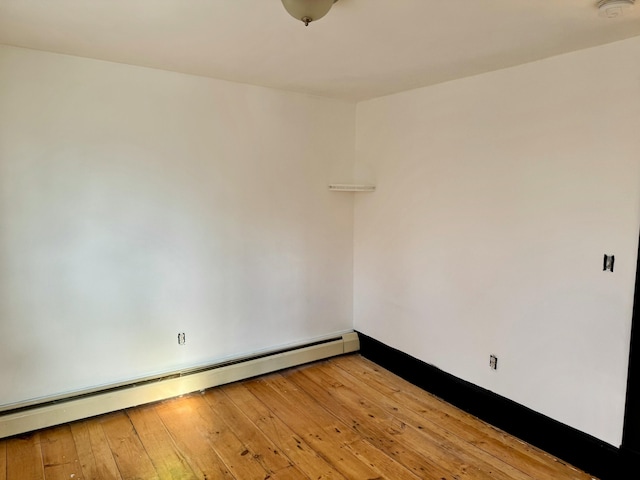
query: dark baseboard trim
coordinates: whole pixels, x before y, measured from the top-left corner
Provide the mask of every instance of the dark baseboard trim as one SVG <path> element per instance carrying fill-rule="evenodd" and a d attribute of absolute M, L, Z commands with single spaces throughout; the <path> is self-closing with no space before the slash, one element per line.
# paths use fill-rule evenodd
<path fill-rule="evenodd" d="M 618 480 L 625 477 L 623 467 L 638 459 L 635 454 L 629 451 L 622 451 L 594 437 L 537 412 L 497 394 L 456 377 L 393 348 L 386 345 L 379 341 L 358 332 L 360 340 L 360 354 L 414 384 L 465 411 L 575 466 L 603 480 Z"/>
<path fill-rule="evenodd" d="M 632 472 L 636 470 L 640 464 L 640 453 L 624 447 L 623 445 L 620 451 L 621 456 L 621 460 L 619 470 L 621 472 Z M 626 478 L 630 478 L 628 474 L 626 476 L 622 475 L 618 478 L 622 479 Z"/>

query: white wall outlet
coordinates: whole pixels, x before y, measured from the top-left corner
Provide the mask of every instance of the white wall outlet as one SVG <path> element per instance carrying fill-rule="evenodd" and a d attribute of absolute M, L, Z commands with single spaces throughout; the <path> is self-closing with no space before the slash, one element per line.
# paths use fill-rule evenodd
<path fill-rule="evenodd" d="M 604 254 L 603 267 L 603 271 L 608 271 L 613 272 L 615 259 L 615 256 L 613 255 Z"/>
<path fill-rule="evenodd" d="M 181 345 L 185 345 L 186 341 L 186 337 L 184 332 L 180 332 L 179 334 L 178 332 L 178 344 Z"/>
<path fill-rule="evenodd" d="M 490 365 L 491 369 L 496 370 L 497 370 L 498 359 L 496 355 L 490 355 Z"/>

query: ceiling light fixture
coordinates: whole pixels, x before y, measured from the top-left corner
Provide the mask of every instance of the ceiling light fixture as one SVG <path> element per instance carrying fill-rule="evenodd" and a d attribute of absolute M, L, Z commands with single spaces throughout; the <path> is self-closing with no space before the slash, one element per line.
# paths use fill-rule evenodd
<path fill-rule="evenodd" d="M 622 16 L 630 9 L 634 6 L 636 0 L 600 0 L 598 3 L 598 7 L 600 11 L 600 16 L 610 18 L 614 18 Z"/>
<path fill-rule="evenodd" d="M 303 22 L 307 26 L 312 22 L 318 20 L 326 15 L 337 0 L 282 0 L 284 7 L 291 16 Z"/>

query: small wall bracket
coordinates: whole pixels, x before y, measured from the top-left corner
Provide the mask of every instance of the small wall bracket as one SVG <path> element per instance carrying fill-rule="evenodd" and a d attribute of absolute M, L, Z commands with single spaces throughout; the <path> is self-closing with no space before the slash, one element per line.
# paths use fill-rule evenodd
<path fill-rule="evenodd" d="M 348 192 L 374 192 L 376 188 L 374 185 L 364 184 L 329 184 L 329 190 L 333 191 Z"/>

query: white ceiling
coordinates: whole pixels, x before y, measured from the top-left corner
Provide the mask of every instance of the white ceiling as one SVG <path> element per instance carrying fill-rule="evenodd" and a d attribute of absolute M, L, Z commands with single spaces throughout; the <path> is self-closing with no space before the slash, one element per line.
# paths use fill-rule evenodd
<path fill-rule="evenodd" d="M 340 0 L 325 18 L 306 27 L 289 16 L 278 0 L 0 0 L 0 43 L 17 46 L 145 66 L 351 100 L 361 100 L 519 64 L 563 53 L 640 35 L 640 3 L 627 15 L 614 19 L 600 18 L 596 6 L 597 0 Z"/>

